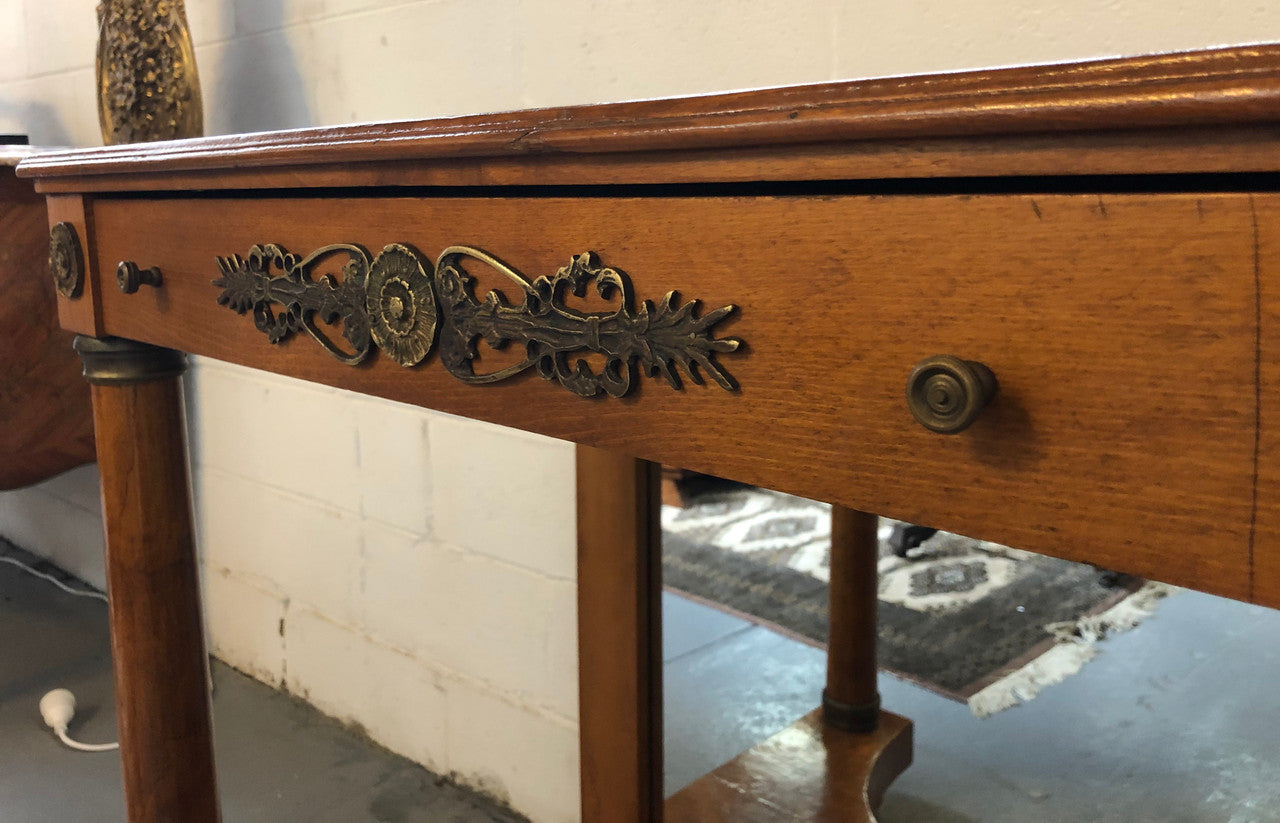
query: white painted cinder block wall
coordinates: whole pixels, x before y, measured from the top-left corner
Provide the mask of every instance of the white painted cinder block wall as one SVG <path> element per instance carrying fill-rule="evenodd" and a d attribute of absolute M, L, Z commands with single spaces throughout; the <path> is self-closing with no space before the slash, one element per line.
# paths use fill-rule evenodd
<path fill-rule="evenodd" d="M 540 822 L 578 818 L 572 449 L 567 444 L 199 359 L 187 381 L 194 484 L 212 648 L 225 661 L 361 727 L 389 748 L 497 795 Z M 729 0 L 188 0 L 210 134 L 697 93 L 759 86 L 1155 52 L 1280 39 L 1280 5 L 1266 0 L 1079 0 L 1071 4 L 1010 0 L 902 0 L 898 3 Z M 95 0 L 0 0 L 0 132 L 28 132 L 38 144 L 98 144 L 94 101 Z M 101 586 L 103 579 L 96 473 L 87 467 L 27 490 L 0 494 L 0 532 Z"/>

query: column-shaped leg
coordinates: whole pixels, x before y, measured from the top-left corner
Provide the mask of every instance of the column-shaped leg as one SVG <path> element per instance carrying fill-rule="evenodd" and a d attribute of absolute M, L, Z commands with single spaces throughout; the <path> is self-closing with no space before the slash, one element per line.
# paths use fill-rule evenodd
<path fill-rule="evenodd" d="M 578 596 L 582 819 L 586 823 L 644 823 L 662 820 L 662 755 L 660 585 L 659 465 L 580 445 L 577 451 Z"/>
<path fill-rule="evenodd" d="M 875 812 L 889 784 L 911 763 L 912 727 L 908 719 L 880 710 L 876 683 L 877 517 L 833 505 L 830 577 L 830 629 L 827 682 L 822 707 L 679 791 L 666 802 L 666 823 L 763 823 L 767 821 L 800 820 L 828 823 L 875 823 Z"/>
<path fill-rule="evenodd" d="M 823 693 L 823 714 L 825 723 L 846 731 L 867 732 L 875 729 L 880 713 L 880 699 L 877 687 L 876 642 L 877 638 L 878 516 L 834 505 L 831 512 L 832 522 L 830 565 L 829 633 L 827 683 Z"/>
<path fill-rule="evenodd" d="M 128 817 L 130 823 L 216 823 L 219 817 L 211 734 L 210 709 L 188 485 L 179 377 L 186 365 L 181 353 L 120 339 L 79 337 L 76 341 L 92 391 L 96 445 L 102 485 L 110 623 L 118 721 Z"/>

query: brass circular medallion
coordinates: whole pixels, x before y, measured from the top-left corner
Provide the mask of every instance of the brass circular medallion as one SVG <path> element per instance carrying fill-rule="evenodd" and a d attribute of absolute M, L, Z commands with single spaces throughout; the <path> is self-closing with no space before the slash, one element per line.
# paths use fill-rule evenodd
<path fill-rule="evenodd" d="M 60 222 L 51 227 L 50 236 L 49 266 L 58 293 L 69 299 L 76 298 L 82 293 L 84 277 L 83 257 L 79 239 L 73 225 L 66 222 Z"/>
<path fill-rule="evenodd" d="M 438 315 L 435 294 L 421 256 L 405 245 L 393 244 L 383 248 L 371 265 L 366 283 L 366 304 L 371 324 L 371 333 L 375 343 L 395 361 L 406 367 L 415 365 L 425 358 L 434 345 Z"/>

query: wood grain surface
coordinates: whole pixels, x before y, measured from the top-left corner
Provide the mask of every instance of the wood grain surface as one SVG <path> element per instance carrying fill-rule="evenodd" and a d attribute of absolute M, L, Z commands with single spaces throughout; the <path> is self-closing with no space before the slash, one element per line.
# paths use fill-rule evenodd
<path fill-rule="evenodd" d="M 927 525 L 1244 599 L 1250 598 L 1249 538 L 1256 417 L 1256 320 L 1253 219 L 1247 195 L 1133 195 L 860 197 L 439 199 L 99 199 L 92 206 L 101 272 L 126 259 L 164 270 L 165 287 L 126 297 L 112 287 L 100 289 L 105 332 L 520 428 Z M 744 350 L 721 360 L 742 386 L 736 394 L 693 385 L 680 392 L 646 379 L 624 400 L 584 400 L 533 375 L 485 387 L 462 384 L 432 358 L 409 371 L 378 355 L 362 367 L 343 367 L 305 337 L 272 347 L 251 321 L 216 305 L 215 259 L 268 241 L 301 253 L 335 242 L 414 244 L 432 259 L 447 245 L 471 243 L 531 276 L 548 275 L 588 248 L 631 275 L 639 298 L 657 299 L 672 288 L 711 307 L 734 303 L 742 309 L 722 330 L 746 341 Z M 1000 394 L 972 428 L 956 437 L 931 434 L 913 421 L 904 402 L 905 379 L 916 361 L 940 352 L 982 361 L 999 377 Z"/>
<path fill-rule="evenodd" d="M 579 674 L 582 823 L 660 820 L 663 763 L 661 597 L 659 501 L 660 466 L 611 452 L 579 446 L 576 459 L 577 483 Z"/>
<path fill-rule="evenodd" d="M 59 328 L 53 282 L 48 273 L 49 233 L 44 198 L 36 195 L 29 182 L 16 180 L 11 167 L 0 164 L 0 341 L 0 468 L 0 490 L 18 488 L 94 460 L 92 418 L 88 385 L 80 377 L 80 361 L 71 347 L 72 334 Z"/>
<path fill-rule="evenodd" d="M 1256 527 L 1249 543 L 1252 599 L 1280 609 L 1280 195 L 1253 196 L 1257 250 L 1255 277 L 1259 295 L 1258 375 L 1257 484 L 1253 510 Z"/>
<path fill-rule="evenodd" d="M 817 709 L 799 721 L 676 793 L 666 801 L 664 823 L 777 823 L 781 821 L 809 821 L 813 823 L 876 823 L 874 814 L 888 785 L 911 764 L 913 729 L 908 719 L 883 711 L 875 733 L 855 734 L 832 729 L 824 724 Z"/>
<path fill-rule="evenodd" d="M 837 505 L 831 510 L 831 541 L 829 561 L 829 632 L 827 646 L 827 672 L 824 696 L 840 704 L 857 707 L 879 704 L 877 655 L 879 520 L 877 515 L 853 510 Z"/>
<path fill-rule="evenodd" d="M 110 623 L 118 726 L 128 820 L 132 823 L 217 823 L 219 816 L 212 743 L 207 673 L 188 486 L 180 386 L 176 377 L 130 385 L 92 387 L 97 449 L 102 481 Z"/>
<path fill-rule="evenodd" d="M 114 287 L 114 281 L 110 279 L 103 281 L 98 275 L 96 249 L 97 236 L 94 232 L 87 198 L 77 195 L 56 195 L 47 198 L 49 228 L 60 222 L 69 223 L 74 229 L 82 247 L 85 278 L 81 295 L 75 299 L 57 299 L 58 317 L 63 329 L 93 336 L 102 336 L 102 331 L 100 291 L 103 287 Z M 114 265 L 108 275 L 114 277 Z"/>
<path fill-rule="evenodd" d="M 1280 170 L 1280 135 L 1272 125 L 1056 134 L 882 140 L 661 152 L 643 151 L 613 154 L 537 154 L 532 156 L 371 161 L 359 163 L 329 162 L 308 166 L 136 172 L 95 176 L 38 178 L 37 190 L 50 193 L 321 188 L 326 187 L 573 186 L 615 184 L 671 184 L 913 179 L 1051 175 L 1066 178 L 1088 175 L 1240 174 Z"/>
<path fill-rule="evenodd" d="M 640 152 L 674 153 L 770 146 L 775 152 L 787 146 L 878 140 L 904 140 L 1055 133 L 1081 133 L 1176 127 L 1275 125 L 1280 97 L 1280 46 L 1266 45 L 1064 64 L 819 84 L 682 98 L 512 112 L 422 121 L 322 128 L 41 153 L 22 162 L 21 173 L 43 179 L 174 172 L 246 170 L 394 161 L 516 157 L 551 154 L 606 155 Z"/>
<path fill-rule="evenodd" d="M 627 184 L 666 184 L 775 182 L 1038 176 L 1213 174 L 1265 173 L 1280 170 L 1280 136 L 1274 126 L 1253 126 L 1092 132 L 1088 133 L 850 141 L 834 143 L 739 147 L 663 152 L 645 151 L 611 154 L 537 154 L 532 156 L 368 161 L 360 163 L 330 162 L 307 166 L 135 172 L 94 176 L 37 178 L 37 190 L 48 193 L 329 188 L 339 187 L 568 186 Z"/>

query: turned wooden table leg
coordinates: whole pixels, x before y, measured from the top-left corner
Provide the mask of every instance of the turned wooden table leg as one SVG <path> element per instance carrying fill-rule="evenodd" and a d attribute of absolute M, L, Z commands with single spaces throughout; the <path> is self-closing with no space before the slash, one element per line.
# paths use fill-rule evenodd
<path fill-rule="evenodd" d="M 823 718 L 827 724 L 846 731 L 867 732 L 874 730 L 879 719 L 880 699 L 877 687 L 876 643 L 877 639 L 878 516 L 837 506 L 832 507 L 829 602 L 829 629 L 827 681 L 823 694 Z"/>
<path fill-rule="evenodd" d="M 645 823 L 662 819 L 662 727 L 659 481 L 659 465 L 580 445 L 577 449 L 578 600 L 582 820 L 586 823 Z"/>
<path fill-rule="evenodd" d="M 101 473 L 110 623 L 120 744 L 128 818 L 131 823 L 215 823 L 220 817 L 216 787 L 207 678 L 190 507 L 179 378 L 186 365 L 182 353 L 115 338 L 81 337 L 76 342 L 92 392 L 97 453 Z"/>
<path fill-rule="evenodd" d="M 830 628 L 827 681 L 822 706 L 779 733 L 748 750 L 669 798 L 665 807 L 667 823 L 771 823 L 782 820 L 803 820 L 815 823 L 875 823 L 875 812 L 888 786 L 912 761 L 912 726 L 908 719 L 880 710 L 877 686 L 876 641 L 878 542 L 876 516 L 833 505 L 830 575 Z"/>

